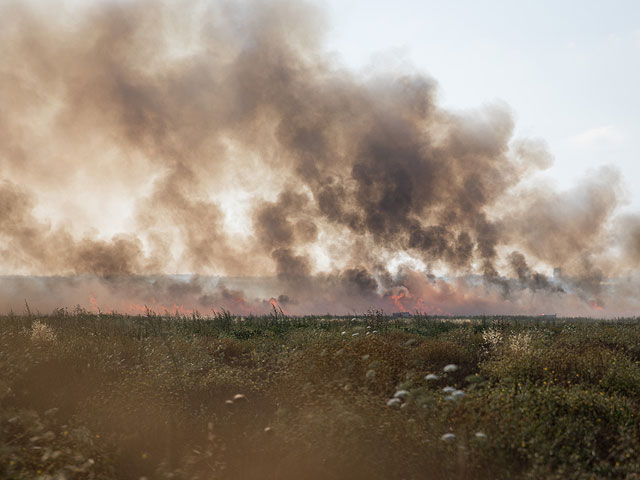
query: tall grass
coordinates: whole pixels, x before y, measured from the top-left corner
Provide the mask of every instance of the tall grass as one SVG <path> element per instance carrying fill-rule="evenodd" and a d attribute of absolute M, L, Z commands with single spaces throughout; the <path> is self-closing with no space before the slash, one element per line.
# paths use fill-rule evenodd
<path fill-rule="evenodd" d="M 392 318 L 374 310 L 356 318 L 314 317 L 289 318 L 276 309 L 270 315 L 239 318 L 224 310 L 210 316 L 157 314 L 149 310 L 145 316 L 91 314 L 80 308 L 59 310 L 50 315 L 13 315 L 0 317 L 0 478 L 96 478 L 250 479 L 529 478 L 638 478 L 640 437 L 637 421 L 640 410 L 640 325 L 637 318 L 603 322 L 584 319 L 548 319 L 517 317 L 440 318 L 423 316 Z"/>

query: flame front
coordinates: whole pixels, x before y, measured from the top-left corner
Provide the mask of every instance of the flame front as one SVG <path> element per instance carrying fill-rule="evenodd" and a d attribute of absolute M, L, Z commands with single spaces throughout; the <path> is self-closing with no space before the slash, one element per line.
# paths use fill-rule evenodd
<path fill-rule="evenodd" d="M 399 301 L 406 296 L 404 292 L 400 292 L 399 294 L 391 295 L 391 297 L 395 306 L 397 307 L 400 312 L 406 312 L 406 310 L 402 303 Z"/>
<path fill-rule="evenodd" d="M 136 314 L 150 310 L 185 313 L 223 308 L 242 314 L 283 309 L 292 314 L 343 313 L 378 308 L 468 314 L 533 313 L 544 307 L 568 315 L 637 314 L 640 258 L 640 215 L 620 214 L 625 184 L 615 168 L 602 167 L 565 192 L 531 182 L 537 172 L 550 166 L 552 157 L 542 141 L 514 137 L 514 119 L 508 107 L 496 104 L 465 112 L 451 111 L 439 104 L 437 82 L 425 74 L 377 70 L 366 76 L 348 69 L 321 43 L 327 30 L 316 7 L 306 2 L 251 2 L 251 9 L 234 2 L 152 2 L 92 2 L 91 9 L 57 9 L 48 2 L 7 1 L 0 23 L 0 45 L 3 70 L 12 74 L 0 78 L 0 275 L 0 311 L 22 308 L 24 298 L 44 309 L 85 302 L 92 311 L 113 309 Z"/>

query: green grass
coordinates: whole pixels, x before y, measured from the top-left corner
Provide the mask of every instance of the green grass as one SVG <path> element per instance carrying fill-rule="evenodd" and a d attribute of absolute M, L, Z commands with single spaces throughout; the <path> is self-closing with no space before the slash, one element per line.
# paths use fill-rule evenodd
<path fill-rule="evenodd" d="M 471 319 L 389 318 L 375 310 L 357 319 L 312 317 L 288 319 L 278 311 L 269 316 L 239 319 L 224 311 L 213 318 L 193 317 L 94 315 L 78 309 L 73 312 L 59 310 L 48 316 L 0 316 L 0 478 L 227 479 L 455 479 L 544 478 L 555 479 L 640 478 L 640 322 L 634 319 L 612 321 L 480 317 Z M 389 407 L 386 402 L 400 389 L 409 391 L 401 406 Z M 441 390 L 447 385 L 465 392 L 465 397 L 453 401 Z M 456 372 L 442 373 L 447 364 L 459 366 Z M 452 443 L 441 440 L 444 433 L 455 433 Z M 424 380 L 428 373 L 437 373 L 439 380 Z"/>

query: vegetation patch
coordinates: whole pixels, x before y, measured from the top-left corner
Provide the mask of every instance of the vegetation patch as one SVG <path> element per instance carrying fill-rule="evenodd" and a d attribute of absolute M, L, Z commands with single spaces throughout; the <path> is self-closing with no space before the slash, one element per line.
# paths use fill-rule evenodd
<path fill-rule="evenodd" d="M 0 316 L 0 477 L 16 479 L 216 479 L 383 479 L 640 478 L 640 432 L 638 418 L 640 411 L 640 323 L 635 318 L 606 322 L 582 319 L 496 318 L 393 318 L 376 311 L 353 319 L 320 317 L 288 318 L 279 313 L 266 317 L 237 318 L 227 312 L 211 317 L 97 315 L 77 309 L 72 313 L 62 310 L 46 315 Z"/>

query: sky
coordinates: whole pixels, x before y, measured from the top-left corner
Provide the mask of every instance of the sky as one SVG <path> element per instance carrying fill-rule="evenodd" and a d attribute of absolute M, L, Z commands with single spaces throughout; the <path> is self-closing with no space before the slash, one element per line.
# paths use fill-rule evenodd
<path fill-rule="evenodd" d="M 427 73 L 439 83 L 441 104 L 449 108 L 466 110 L 476 108 L 488 103 L 503 102 L 509 106 L 516 121 L 515 136 L 543 138 L 555 160 L 553 166 L 538 177 L 562 189 L 571 187 L 587 171 L 602 165 L 615 165 L 625 180 L 630 210 L 640 211 L 640 140 L 640 1 L 539 1 L 457 0 L 453 1 L 369 0 L 326 0 L 329 30 L 327 45 L 349 69 L 366 70 L 382 65 L 397 65 Z"/>

